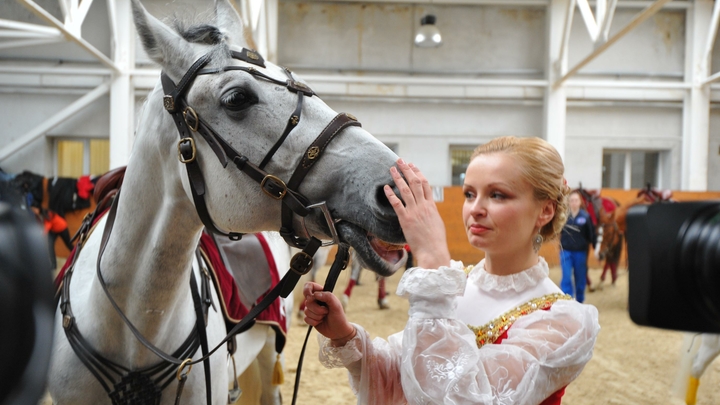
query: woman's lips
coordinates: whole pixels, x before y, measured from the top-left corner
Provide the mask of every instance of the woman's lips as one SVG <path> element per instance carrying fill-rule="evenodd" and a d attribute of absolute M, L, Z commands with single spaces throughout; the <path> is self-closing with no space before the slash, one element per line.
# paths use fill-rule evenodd
<path fill-rule="evenodd" d="M 470 225 L 469 229 L 472 234 L 475 235 L 481 235 L 491 230 L 490 229 L 490 228 L 480 225 L 474 224 L 476 225 Z"/>

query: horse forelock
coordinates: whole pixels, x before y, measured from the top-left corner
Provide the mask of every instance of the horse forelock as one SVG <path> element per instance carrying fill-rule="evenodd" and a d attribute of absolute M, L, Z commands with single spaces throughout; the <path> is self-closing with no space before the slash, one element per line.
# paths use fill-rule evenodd
<path fill-rule="evenodd" d="M 230 56 L 230 49 L 226 41 L 227 37 L 221 29 L 214 25 L 206 23 L 195 23 L 178 18 L 174 18 L 172 25 L 173 29 L 189 43 L 212 46 L 213 48 L 209 51 L 214 61 L 218 57 L 226 58 Z"/>
<path fill-rule="evenodd" d="M 174 28 L 183 38 L 189 42 L 210 45 L 218 45 L 225 39 L 225 35 L 218 27 L 208 24 L 198 24 L 187 26 L 187 24 L 181 20 L 176 20 Z"/>

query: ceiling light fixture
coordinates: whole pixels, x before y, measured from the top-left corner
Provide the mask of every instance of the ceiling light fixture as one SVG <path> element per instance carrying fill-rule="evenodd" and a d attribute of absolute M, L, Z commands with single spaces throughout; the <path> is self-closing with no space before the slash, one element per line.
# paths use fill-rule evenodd
<path fill-rule="evenodd" d="M 422 17 L 421 21 L 421 25 L 417 31 L 414 41 L 415 45 L 419 47 L 439 47 L 442 43 L 442 37 L 439 30 L 435 25 L 436 19 L 435 15 L 429 14 Z"/>

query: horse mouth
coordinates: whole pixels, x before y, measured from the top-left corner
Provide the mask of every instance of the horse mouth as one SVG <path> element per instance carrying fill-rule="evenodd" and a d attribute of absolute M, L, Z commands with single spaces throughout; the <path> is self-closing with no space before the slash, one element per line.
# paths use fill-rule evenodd
<path fill-rule="evenodd" d="M 390 276 L 395 273 L 398 269 L 404 265 L 407 259 L 407 254 L 404 248 L 404 244 L 400 244 L 386 241 L 379 236 L 356 225 L 346 222 L 342 222 L 337 224 L 338 231 L 342 240 L 350 244 L 363 261 L 367 268 L 382 276 Z"/>

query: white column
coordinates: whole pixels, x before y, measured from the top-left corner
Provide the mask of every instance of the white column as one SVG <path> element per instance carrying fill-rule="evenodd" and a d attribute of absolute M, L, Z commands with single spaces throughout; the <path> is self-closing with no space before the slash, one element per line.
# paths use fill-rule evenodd
<path fill-rule="evenodd" d="M 267 0 L 264 2 L 265 12 L 265 22 L 267 53 L 265 56 L 268 60 L 274 63 L 278 63 L 277 47 L 278 37 L 278 17 L 279 9 L 278 0 Z"/>
<path fill-rule="evenodd" d="M 685 98 L 683 110 L 683 131 L 681 189 L 695 191 L 706 191 L 708 182 L 709 117 L 710 99 L 710 91 L 709 86 L 702 86 L 702 82 L 706 79 L 710 71 L 710 64 L 705 51 L 708 33 L 711 23 L 714 2 L 710 0 L 696 0 L 693 5 L 688 11 L 686 28 L 686 64 L 685 81 L 693 84 Z"/>
<path fill-rule="evenodd" d="M 623 177 L 623 189 L 627 190 L 631 189 L 632 185 L 632 152 L 626 152 L 625 155 Z M 645 185 L 641 186 L 642 187 Z"/>
<path fill-rule="evenodd" d="M 562 85 L 555 89 L 553 85 L 556 80 L 562 77 L 567 69 L 567 52 L 561 52 L 564 41 L 564 28 L 569 5 L 571 0 L 551 0 L 547 10 L 547 36 L 548 50 L 546 68 L 546 77 L 548 81 L 544 99 L 544 121 L 543 134 L 545 139 L 555 147 L 564 160 L 566 132 L 566 90 Z"/>
<path fill-rule="evenodd" d="M 108 2 L 108 7 L 112 8 L 114 3 L 114 10 L 109 11 L 110 19 L 114 16 L 116 20 L 114 24 L 116 31 L 113 53 L 113 58 L 120 71 L 113 74 L 110 95 L 110 170 L 127 164 L 131 150 L 135 124 L 134 115 L 134 91 L 130 77 L 130 71 L 134 66 L 135 60 L 134 37 L 135 33 L 133 25 L 130 2 L 122 0 L 115 2 Z"/>

